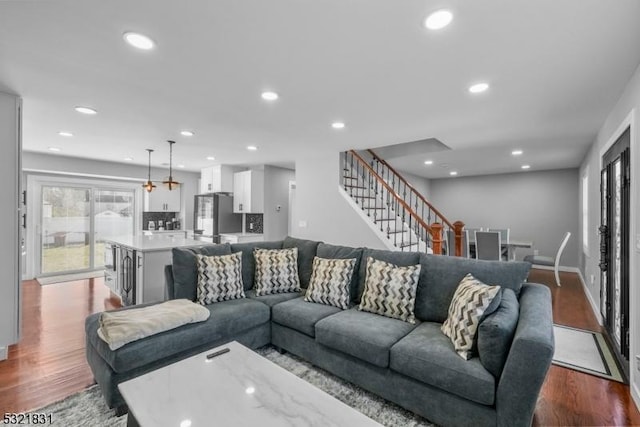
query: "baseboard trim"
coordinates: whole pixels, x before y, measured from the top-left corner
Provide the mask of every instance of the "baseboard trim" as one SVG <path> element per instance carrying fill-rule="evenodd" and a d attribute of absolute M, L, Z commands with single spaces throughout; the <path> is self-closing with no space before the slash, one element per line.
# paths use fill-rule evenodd
<path fill-rule="evenodd" d="M 638 410 L 640 411 L 640 390 L 636 384 L 633 384 L 631 388 L 631 395 L 635 405 Z"/>
<path fill-rule="evenodd" d="M 0 361 L 5 360 L 8 358 L 8 347 L 0 347 Z"/>
<path fill-rule="evenodd" d="M 567 272 L 576 273 L 582 285 L 585 294 L 590 304 L 592 311 L 596 318 L 600 326 L 603 326 L 603 320 L 601 315 L 599 311 L 599 308 L 592 296 L 587 286 L 584 278 L 580 269 L 576 267 L 563 266 L 559 266 L 559 271 L 563 272 Z M 533 268 L 544 270 L 554 271 L 554 267 L 548 266 L 543 266 L 535 265 Z"/>

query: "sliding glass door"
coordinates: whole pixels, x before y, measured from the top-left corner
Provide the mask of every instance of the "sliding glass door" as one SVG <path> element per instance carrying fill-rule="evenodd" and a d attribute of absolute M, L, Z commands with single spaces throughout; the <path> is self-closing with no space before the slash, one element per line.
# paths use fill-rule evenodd
<path fill-rule="evenodd" d="M 87 271 L 101 268 L 104 264 L 104 238 L 108 236 L 133 234 L 135 225 L 135 191 L 131 189 L 123 189 L 95 186 L 67 184 L 41 184 L 40 189 L 41 198 L 40 239 L 40 258 L 38 276 Z"/>
<path fill-rule="evenodd" d="M 87 270 L 91 267 L 90 252 L 91 247 L 90 242 L 90 189 L 58 186 L 42 186 L 42 211 L 41 270 L 42 274 Z"/>

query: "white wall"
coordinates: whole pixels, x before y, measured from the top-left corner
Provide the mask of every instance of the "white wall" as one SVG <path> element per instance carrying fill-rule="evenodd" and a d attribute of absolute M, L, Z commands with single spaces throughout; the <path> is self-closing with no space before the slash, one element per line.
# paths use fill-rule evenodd
<path fill-rule="evenodd" d="M 599 259 L 599 238 L 597 230 L 600 223 L 599 187 L 600 181 L 600 164 L 602 153 L 610 143 L 614 141 L 627 126 L 631 124 L 631 219 L 630 288 L 630 365 L 632 388 L 632 393 L 636 406 L 640 407 L 640 364 L 637 359 L 640 354 L 640 285 L 639 281 L 640 267 L 640 249 L 638 240 L 640 232 L 640 180 L 638 174 L 640 167 L 640 133 L 638 128 L 640 108 L 640 68 L 638 68 L 630 80 L 616 105 L 600 129 L 597 136 L 580 169 L 582 174 L 588 168 L 588 201 L 589 207 L 588 224 L 588 251 L 581 258 L 581 269 L 587 281 L 588 289 L 592 299 L 599 305 L 600 286 L 599 282 L 600 272 L 598 267 Z M 596 276 L 596 282 L 590 283 L 590 275 Z"/>
<path fill-rule="evenodd" d="M 430 202 L 431 192 L 431 182 L 429 179 L 401 171 L 398 171 L 412 186 Z"/>
<path fill-rule="evenodd" d="M 345 245 L 357 247 L 362 246 L 378 249 L 387 249 L 380 240 L 357 213 L 338 192 L 339 181 L 340 177 L 339 152 L 312 153 L 296 160 L 296 214 L 298 221 L 293 230 L 292 234 L 296 237 L 323 241 L 332 244 Z M 306 226 L 301 227 L 299 222 L 306 222 Z"/>
<path fill-rule="evenodd" d="M 124 178 L 131 180 L 147 181 L 148 167 L 137 165 L 93 160 L 25 151 L 23 155 L 23 169 L 28 170 L 50 171 L 56 173 L 77 174 L 82 176 Z M 174 169 L 172 177 L 181 183 L 181 202 L 183 217 L 181 221 L 183 229 L 193 229 L 193 196 L 199 193 L 199 173 L 187 172 Z M 151 168 L 152 181 L 161 181 L 168 173 L 168 169 Z"/>
<path fill-rule="evenodd" d="M 511 228 L 510 235 L 513 240 L 531 240 L 541 255 L 555 256 L 565 232 L 570 231 L 572 236 L 562 257 L 562 266 L 578 267 L 578 169 L 573 169 L 547 171 L 439 179 L 431 180 L 431 203 L 452 222 L 460 220 L 470 227 Z M 516 256 L 520 259 L 532 251 L 518 248 Z"/>
<path fill-rule="evenodd" d="M 3 223 L 0 229 L 0 246 L 2 255 L 0 259 L 0 269 L 2 276 L 0 283 L 0 360 L 7 358 L 8 346 L 18 341 L 19 336 L 20 300 L 20 261 L 19 238 L 20 230 L 18 204 L 20 193 L 19 181 L 20 171 L 20 149 L 18 135 L 19 131 L 18 124 L 17 106 L 20 101 L 17 97 L 0 92 L 0 145 L 2 149 L 2 156 L 0 160 L 0 181 L 3 185 L 0 190 L 3 202 L 0 206 L 0 217 Z"/>
<path fill-rule="evenodd" d="M 295 181 L 295 171 L 278 167 L 270 166 L 265 166 L 264 171 L 264 236 L 266 241 L 280 240 L 287 236 L 288 229 L 289 207 L 289 181 Z M 280 206 L 279 210 L 276 208 Z"/>

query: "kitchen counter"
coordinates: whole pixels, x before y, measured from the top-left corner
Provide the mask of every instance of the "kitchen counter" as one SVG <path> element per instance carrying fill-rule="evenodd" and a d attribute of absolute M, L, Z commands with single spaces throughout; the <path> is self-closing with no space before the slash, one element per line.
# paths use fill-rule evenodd
<path fill-rule="evenodd" d="M 235 233 L 220 233 L 220 243 L 238 243 L 259 242 L 264 241 L 264 235 L 256 233 L 246 233 L 239 232 Z"/>
<path fill-rule="evenodd" d="M 155 234 L 151 235 L 141 235 L 131 236 L 129 235 L 108 237 L 104 239 L 106 242 L 110 242 L 118 245 L 128 247 L 143 252 L 165 251 L 175 247 L 190 246 L 202 246 L 203 242 L 183 237 L 173 236 L 169 236 L 161 234 Z"/>

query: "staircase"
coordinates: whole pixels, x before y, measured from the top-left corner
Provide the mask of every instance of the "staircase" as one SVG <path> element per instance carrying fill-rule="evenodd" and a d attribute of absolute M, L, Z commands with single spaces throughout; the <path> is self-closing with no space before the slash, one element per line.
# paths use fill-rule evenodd
<path fill-rule="evenodd" d="M 347 195 L 366 216 L 381 237 L 386 239 L 387 246 L 395 250 L 433 253 L 438 254 L 446 253 L 453 254 L 462 252 L 462 222 L 451 223 L 399 174 L 390 165 L 371 150 L 361 152 L 351 151 L 343 152 L 341 186 Z M 455 239 L 454 248 L 447 248 L 444 237 L 448 230 L 452 230 Z"/>

